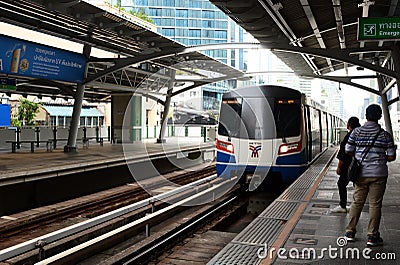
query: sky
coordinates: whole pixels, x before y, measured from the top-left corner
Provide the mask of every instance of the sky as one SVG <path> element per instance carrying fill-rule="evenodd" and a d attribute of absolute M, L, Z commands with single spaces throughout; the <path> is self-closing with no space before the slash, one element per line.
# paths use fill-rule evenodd
<path fill-rule="evenodd" d="M 343 84 L 339 84 L 341 89 L 340 92 L 342 96 L 343 100 L 344 108 L 344 113 L 348 116 L 358 116 L 362 119 L 359 115 L 359 110 L 363 107 L 365 98 L 369 98 L 370 93 L 359 88 Z M 356 71 L 356 67 L 349 67 L 348 76 L 375 75 L 375 72 L 365 69 L 361 71 L 357 70 Z M 359 79 L 351 81 L 369 87 L 371 86 L 371 79 Z M 338 70 L 329 75 L 336 76 L 346 76 L 345 71 L 343 70 Z"/>

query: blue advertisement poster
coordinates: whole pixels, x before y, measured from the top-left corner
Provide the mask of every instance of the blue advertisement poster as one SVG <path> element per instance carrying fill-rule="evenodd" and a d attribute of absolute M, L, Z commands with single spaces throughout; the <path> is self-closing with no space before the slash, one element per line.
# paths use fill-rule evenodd
<path fill-rule="evenodd" d="M 7 74 L 54 80 L 64 81 L 68 82 L 79 83 L 83 81 L 86 59 L 82 54 L 72 52 L 22 40 L 1 35 L 0 36 L 0 74 Z"/>
<path fill-rule="evenodd" d="M 0 126 L 10 126 L 10 105 L 6 104 L 0 104 Z"/>

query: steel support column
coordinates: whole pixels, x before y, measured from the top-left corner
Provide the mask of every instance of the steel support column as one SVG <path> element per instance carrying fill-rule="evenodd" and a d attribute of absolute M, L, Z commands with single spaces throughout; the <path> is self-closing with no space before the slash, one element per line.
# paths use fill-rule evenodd
<path fill-rule="evenodd" d="M 166 142 L 165 138 L 164 138 L 168 120 L 168 114 L 169 112 L 171 99 L 173 95 L 172 94 L 175 80 L 175 76 L 176 72 L 175 70 L 170 69 L 171 73 L 170 74 L 170 80 L 168 84 L 168 89 L 166 98 L 164 106 L 164 108 L 161 125 L 159 136 L 158 140 L 157 138 L 157 143 L 162 143 Z"/>
<path fill-rule="evenodd" d="M 389 111 L 389 107 L 386 93 L 382 93 L 383 89 L 384 91 L 385 86 L 381 75 L 378 75 L 378 79 L 377 77 L 379 90 L 381 92 L 380 96 L 381 96 L 382 107 L 383 115 L 385 123 L 386 130 L 392 135 L 393 135 L 393 133 L 390 115 Z"/>
<path fill-rule="evenodd" d="M 394 70 L 398 75 L 399 77 L 400 75 L 400 65 L 399 67 L 400 59 L 400 51 L 398 45 L 395 45 L 392 50 L 392 55 Z M 400 94 L 400 79 L 398 78 L 396 78 L 397 87 L 398 91 L 399 96 Z"/>
<path fill-rule="evenodd" d="M 77 89 L 75 94 L 73 111 L 72 116 L 69 133 L 67 145 L 64 148 L 64 152 L 76 152 L 77 150 L 77 140 L 78 130 L 80 119 L 80 115 L 81 113 L 84 94 L 85 86 L 84 84 L 77 84 Z M 91 46 L 85 44 L 83 50 L 83 55 L 88 59 L 90 58 Z M 85 67 L 84 78 L 88 77 L 87 76 L 88 63 L 86 63 Z"/>

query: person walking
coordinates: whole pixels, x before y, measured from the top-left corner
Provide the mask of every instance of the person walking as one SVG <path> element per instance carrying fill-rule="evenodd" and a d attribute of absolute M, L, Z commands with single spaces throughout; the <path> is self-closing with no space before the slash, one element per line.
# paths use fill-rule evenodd
<path fill-rule="evenodd" d="M 354 129 L 361 126 L 357 117 L 352 117 L 348 119 L 347 126 L 348 132 L 345 136 L 340 144 L 340 147 L 337 156 L 338 161 L 338 165 L 336 171 L 339 177 L 337 184 L 338 187 L 340 200 L 339 205 L 331 210 L 332 213 L 347 213 L 348 210 L 347 205 L 347 186 L 349 182 L 347 172 L 352 159 L 352 157 L 345 153 L 345 146 L 347 143 L 350 135 Z"/>
<path fill-rule="evenodd" d="M 379 228 L 381 217 L 381 210 L 383 198 L 385 191 L 388 175 L 387 161 L 394 161 L 396 158 L 396 147 L 394 144 L 393 137 L 386 131 L 382 129 L 378 122 L 382 115 L 382 110 L 380 106 L 375 104 L 370 104 L 366 110 L 366 115 L 367 121 L 364 125 L 353 130 L 345 147 L 346 154 L 355 155 L 356 160 L 361 161 L 365 151 L 371 146 L 362 163 L 360 175 L 359 179 L 354 184 L 354 193 L 349 216 L 349 222 L 346 228 L 345 236 L 349 242 L 355 241 L 356 227 L 367 196 L 369 193 L 369 219 L 367 237 L 367 246 L 375 246 L 383 244 L 383 239 L 380 237 Z M 376 141 L 372 144 L 376 136 Z"/>

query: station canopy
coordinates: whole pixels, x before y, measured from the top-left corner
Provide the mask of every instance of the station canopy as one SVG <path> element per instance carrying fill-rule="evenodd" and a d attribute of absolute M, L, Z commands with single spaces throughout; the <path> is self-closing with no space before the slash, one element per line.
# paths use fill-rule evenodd
<path fill-rule="evenodd" d="M 210 57 L 196 51 L 184 53 L 186 46 L 162 36 L 144 24 L 137 23 L 124 14 L 116 14 L 83 1 L 68 1 L 24 0 L 18 1 L 6 0 L 0 2 L 0 21 L 51 35 L 110 52 L 114 55 L 113 58 L 97 58 L 91 57 L 88 62 L 87 77 L 82 81 L 85 86 L 85 99 L 91 101 L 108 101 L 112 93 L 135 93 L 157 99 L 166 94 L 165 88 L 171 78 L 170 70 L 175 70 L 185 77 L 181 84 L 187 85 L 174 88 L 173 96 L 194 87 L 228 79 L 238 78 L 244 76 L 242 72 Z M 15 93 L 34 95 L 70 98 L 74 96 L 77 84 L 43 79 L 7 75 L 8 78 L 15 78 L 17 82 L 17 89 Z"/>
<path fill-rule="evenodd" d="M 396 42 L 398 38 L 387 35 L 385 39 L 372 38 L 367 40 L 358 39 L 359 19 L 368 18 L 393 18 L 400 15 L 400 3 L 396 0 L 381 0 L 377 1 L 361 0 L 275 0 L 209 0 L 214 4 L 276 55 L 299 75 L 310 76 L 320 76 L 353 65 L 359 66 L 359 69 L 367 68 L 384 75 L 385 85 L 390 84 L 398 77 L 397 63 L 398 57 L 398 48 Z M 390 20 L 383 26 L 395 36 L 399 33 L 400 24 L 398 20 Z"/>

